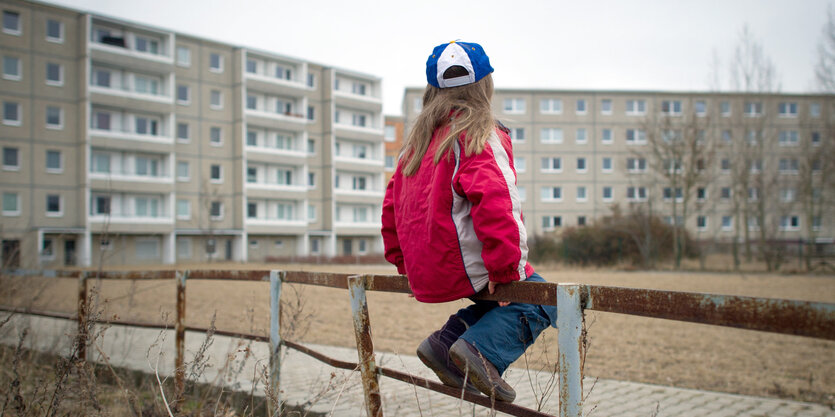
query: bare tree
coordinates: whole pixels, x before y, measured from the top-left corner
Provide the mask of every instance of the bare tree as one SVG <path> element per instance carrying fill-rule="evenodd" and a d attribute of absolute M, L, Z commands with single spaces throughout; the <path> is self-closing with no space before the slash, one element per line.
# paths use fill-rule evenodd
<path fill-rule="evenodd" d="M 817 86 L 821 91 L 830 93 L 835 92 L 835 13 L 831 5 L 827 8 L 827 21 L 822 29 L 821 39 L 818 44 L 818 57 L 815 64 L 815 71 Z"/>

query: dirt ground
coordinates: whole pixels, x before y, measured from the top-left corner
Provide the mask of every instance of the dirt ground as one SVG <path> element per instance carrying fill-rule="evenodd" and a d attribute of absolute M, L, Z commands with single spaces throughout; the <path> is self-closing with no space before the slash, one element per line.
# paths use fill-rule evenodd
<path fill-rule="evenodd" d="M 590 311 L 585 315 L 590 337 L 584 370 L 587 376 L 734 393 L 785 398 L 835 405 L 835 342 L 816 339 Z M 670 272 L 637 272 L 539 267 L 538 272 L 550 282 L 572 282 L 616 286 L 780 298 L 835 303 L 835 276 Z M 187 284 L 187 321 L 189 325 L 209 327 L 214 316 L 216 328 L 267 334 L 269 314 L 268 283 L 258 282 L 194 281 Z M 282 329 L 285 339 L 350 347 L 355 347 L 348 296 L 345 290 L 286 284 L 283 288 L 284 311 L 296 317 L 286 317 Z M 422 304 L 403 294 L 369 292 L 368 299 L 375 349 L 412 355 L 420 341 L 444 322 L 448 316 L 468 303 L 464 301 L 439 304 Z M 102 306 L 105 316 L 148 322 L 166 322 L 173 325 L 175 300 L 174 281 L 119 282 L 108 281 L 102 284 L 98 305 Z M 4 277 L 0 302 L 50 311 L 75 311 L 77 286 L 76 280 Z M 549 328 L 514 366 L 527 368 L 534 372 L 552 369 L 556 360 L 557 330 Z M 237 265 L 212 265 L 212 268 L 264 268 L 337 272 L 396 273 L 391 266 Z"/>

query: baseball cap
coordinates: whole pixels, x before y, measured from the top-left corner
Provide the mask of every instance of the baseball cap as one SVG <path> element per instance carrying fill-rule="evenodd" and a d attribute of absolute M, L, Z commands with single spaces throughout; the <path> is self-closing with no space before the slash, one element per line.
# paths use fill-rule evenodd
<path fill-rule="evenodd" d="M 493 71 L 488 58 L 483 49 L 479 44 L 467 42 L 452 41 L 435 47 L 427 60 L 426 68 L 427 80 L 429 84 L 439 88 L 455 87 L 477 82 L 485 76 Z M 444 74 L 452 67 L 462 67 L 453 72 L 455 76 L 444 78 Z M 465 69 L 466 74 L 458 75 L 463 73 Z"/>

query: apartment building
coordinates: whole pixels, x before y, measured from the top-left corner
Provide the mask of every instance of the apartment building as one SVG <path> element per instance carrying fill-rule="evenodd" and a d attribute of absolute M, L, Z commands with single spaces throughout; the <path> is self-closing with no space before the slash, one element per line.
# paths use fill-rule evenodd
<path fill-rule="evenodd" d="M 5 267 L 48 268 L 65 265 L 200 263 L 208 260 L 263 261 L 272 258 L 353 255 L 382 252 L 379 213 L 385 185 L 381 79 L 376 76 L 89 13 L 34 2 L 6 1 L 2 5 L 0 102 L 4 105 L 0 139 L 2 150 L 2 254 Z"/>
<path fill-rule="evenodd" d="M 404 120 L 402 116 L 397 116 L 387 115 L 385 118 L 384 136 L 385 148 L 384 164 L 385 172 L 385 184 L 387 185 L 394 173 L 399 155 L 404 139 Z"/>
<path fill-rule="evenodd" d="M 534 89 L 496 89 L 493 100 L 494 115 L 510 129 L 519 188 L 529 235 L 557 234 L 567 226 L 581 226 L 610 213 L 615 205 L 624 213 L 632 209 L 650 210 L 667 222 L 684 224 L 696 239 L 729 241 L 740 234 L 734 223 L 744 220 L 750 236 L 757 236 L 761 227 L 771 227 L 774 239 L 793 240 L 809 238 L 830 243 L 835 235 L 832 212 L 825 202 L 832 202 L 832 182 L 826 183 L 825 168 L 833 169 L 833 130 L 835 99 L 832 95 L 750 94 L 644 91 L 585 91 Z M 691 161 L 659 160 L 652 144 L 680 140 L 688 134 L 708 152 Z M 682 163 L 698 164 L 706 173 L 700 182 L 689 189 L 687 218 L 680 213 L 685 188 L 670 185 L 661 169 L 680 170 Z M 421 108 L 423 89 L 407 88 L 404 96 L 403 113 L 407 132 Z M 815 204 L 814 212 L 807 212 L 802 189 Z M 742 186 L 737 182 L 742 164 L 749 180 Z M 675 220 L 671 208 L 675 202 L 679 206 Z M 756 210 L 765 207 L 769 212 L 760 217 Z M 653 143 L 652 134 L 662 138 Z M 768 206 L 758 204 L 769 198 Z M 742 152 L 752 156 L 739 158 Z"/>

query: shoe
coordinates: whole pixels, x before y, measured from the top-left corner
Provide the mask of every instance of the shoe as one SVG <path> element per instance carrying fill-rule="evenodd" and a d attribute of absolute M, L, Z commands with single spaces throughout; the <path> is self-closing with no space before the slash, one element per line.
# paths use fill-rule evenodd
<path fill-rule="evenodd" d="M 454 388 L 461 389 L 464 384 L 464 376 L 458 368 L 450 362 L 448 352 L 446 348 L 437 336 L 437 332 L 431 335 L 422 342 L 417 349 L 417 355 L 423 363 L 435 373 L 443 384 Z M 480 394 L 479 390 L 468 381 L 466 385 L 465 391 L 472 394 Z"/>
<path fill-rule="evenodd" d="M 483 393 L 488 396 L 497 400 L 505 402 L 512 402 L 515 398 L 516 394 L 512 387 L 503 380 L 494 365 L 481 354 L 478 349 L 463 339 L 458 339 L 451 347 L 449 351 L 449 355 L 453 362 L 463 374 L 467 375 L 468 379 Z"/>

